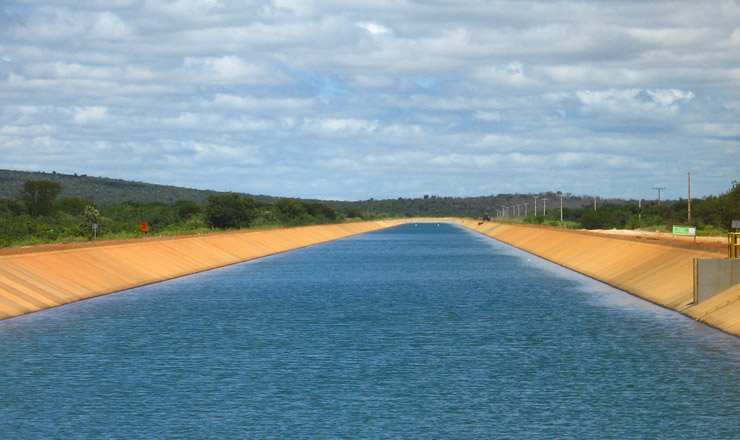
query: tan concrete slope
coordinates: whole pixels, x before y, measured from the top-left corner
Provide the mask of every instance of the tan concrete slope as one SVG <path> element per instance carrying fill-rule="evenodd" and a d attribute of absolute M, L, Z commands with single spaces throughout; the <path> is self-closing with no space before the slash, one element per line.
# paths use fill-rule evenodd
<path fill-rule="evenodd" d="M 678 311 L 729 333 L 740 336 L 740 286 L 736 286 L 696 306 L 692 306 L 693 296 L 693 259 L 698 258 L 722 258 L 717 253 L 691 249 L 673 247 L 660 244 L 644 243 L 559 229 L 476 221 L 472 220 L 460 223 L 464 226 L 635 295 L 662 306 Z"/>
<path fill-rule="evenodd" d="M 133 240 L 108 244 L 102 242 L 92 246 L 56 250 L 52 247 L 37 251 L 26 249 L 0 254 L 0 320 L 84 299 L 182 276 L 302 247 L 393 226 L 389 222 L 374 221 L 368 222 L 311 226 L 258 231 L 240 232 L 148 240 Z"/>
<path fill-rule="evenodd" d="M 705 301 L 686 310 L 685 314 L 697 320 L 735 335 L 740 336 L 740 285 L 736 285 L 712 297 Z"/>

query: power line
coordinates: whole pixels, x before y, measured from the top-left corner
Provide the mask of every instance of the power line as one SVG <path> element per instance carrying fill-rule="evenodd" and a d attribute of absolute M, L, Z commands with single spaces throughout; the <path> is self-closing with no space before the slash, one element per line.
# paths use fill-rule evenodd
<path fill-rule="evenodd" d="M 654 187 L 652 188 L 658 190 L 658 206 L 660 206 L 661 200 L 661 191 L 667 188 L 664 187 Z"/>

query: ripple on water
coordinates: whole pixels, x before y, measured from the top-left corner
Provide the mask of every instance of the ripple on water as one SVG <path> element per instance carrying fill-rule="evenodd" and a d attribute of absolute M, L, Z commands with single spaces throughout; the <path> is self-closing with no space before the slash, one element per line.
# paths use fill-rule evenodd
<path fill-rule="evenodd" d="M 471 438 L 738 438 L 740 391 L 740 345 L 737 339 L 520 251 L 455 226 L 419 224 L 388 229 L 7 320 L 0 322 L 0 417 L 3 435 L 9 438 Z"/>

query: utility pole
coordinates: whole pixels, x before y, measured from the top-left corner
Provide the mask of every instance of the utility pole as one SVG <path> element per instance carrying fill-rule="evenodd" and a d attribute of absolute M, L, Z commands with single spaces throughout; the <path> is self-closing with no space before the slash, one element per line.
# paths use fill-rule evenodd
<path fill-rule="evenodd" d="M 667 189 L 664 187 L 654 187 L 652 188 L 658 190 L 658 206 L 660 206 L 661 200 L 661 190 Z"/>
<path fill-rule="evenodd" d="M 638 194 L 639 198 L 638 203 L 638 217 L 641 221 L 641 208 L 642 194 L 642 190 L 638 190 Z"/>
<path fill-rule="evenodd" d="M 594 211 L 596 211 L 597 196 L 594 196 Z"/>
<path fill-rule="evenodd" d="M 557 196 L 560 197 L 560 220 L 562 223 L 563 219 L 563 196 L 565 196 L 559 190 Z"/>
<path fill-rule="evenodd" d="M 525 213 L 524 215 L 526 218 L 527 214 L 527 207 L 528 203 L 523 203 L 523 204 L 525 208 Z"/>
<path fill-rule="evenodd" d="M 693 172 L 689 171 L 688 173 L 687 171 L 688 179 L 688 222 L 691 222 L 691 174 L 695 174 L 695 172 Z"/>
<path fill-rule="evenodd" d="M 549 199 L 544 198 L 542 199 L 543 203 L 543 216 L 546 216 L 546 201 Z"/>
<path fill-rule="evenodd" d="M 534 196 L 534 215 L 537 216 L 537 199 L 540 197 L 538 196 Z"/>

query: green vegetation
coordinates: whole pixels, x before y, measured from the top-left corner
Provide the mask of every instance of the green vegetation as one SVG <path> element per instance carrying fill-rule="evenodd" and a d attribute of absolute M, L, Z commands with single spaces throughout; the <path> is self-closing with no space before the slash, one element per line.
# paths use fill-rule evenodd
<path fill-rule="evenodd" d="M 63 175 L 54 173 L 30 173 L 0 170 L 0 247 L 89 240 L 94 238 L 93 224 L 98 224 L 97 239 L 116 239 L 141 237 L 140 223 L 147 222 L 150 234 L 171 235 L 241 228 L 263 228 L 341 222 L 346 220 L 421 217 L 461 217 L 482 218 L 486 213 L 495 218 L 497 211 L 518 206 L 520 216 L 502 219 L 506 221 L 580 229 L 649 229 L 667 231 L 675 224 L 696 226 L 700 235 L 720 235 L 726 233 L 732 221 L 740 219 L 740 184 L 733 181 L 731 189 L 721 195 L 692 200 L 692 220 L 687 220 L 688 206 L 687 200 L 639 203 L 635 200 L 602 199 L 594 211 L 593 198 L 566 194 L 563 198 L 563 219 L 561 223 L 559 196 L 554 193 L 539 194 L 538 216 L 524 214 L 533 214 L 533 194 L 504 194 L 468 198 L 427 195 L 419 198 L 405 198 L 348 202 L 304 200 L 196 190 L 110 179 Z M 546 216 L 541 214 L 544 199 L 549 200 Z M 22 181 L 20 177 L 42 176 L 42 178 Z M 75 189 L 68 189 L 65 183 L 71 183 Z"/>
<path fill-rule="evenodd" d="M 43 180 L 57 183 L 63 187 L 59 197 L 89 200 L 101 205 L 117 205 L 129 201 L 140 203 L 148 203 L 157 202 L 174 203 L 181 200 L 189 200 L 201 205 L 205 204 L 208 196 L 217 192 L 138 182 L 76 174 L 72 175 L 53 172 L 49 173 L 41 172 L 30 172 L 7 170 L 0 170 L 0 199 L 7 199 L 16 197 L 27 181 L 38 181 Z M 251 196 L 259 201 L 272 202 L 276 198 L 262 195 Z"/>
<path fill-rule="evenodd" d="M 140 237 L 144 235 L 140 228 L 141 223 L 147 222 L 149 235 L 172 235 L 244 228 L 292 226 L 346 221 L 348 217 L 321 203 L 307 203 L 292 199 L 279 199 L 274 203 L 258 201 L 250 197 L 231 193 L 209 194 L 204 205 L 191 200 L 179 200 L 173 203 L 128 201 L 118 204 L 101 204 L 78 197 L 56 198 L 64 189 L 59 183 L 43 180 L 25 182 L 18 196 L 0 201 L 0 247 L 30 245 L 60 242 L 71 242 L 91 240 L 96 236 L 92 225 L 97 225 L 97 239 L 120 239 Z"/>
<path fill-rule="evenodd" d="M 43 215 L 48 215 L 51 213 L 54 200 L 59 194 L 62 188 L 59 183 L 45 180 L 37 181 L 26 181 L 20 194 L 20 198 L 25 205 L 30 216 L 37 217 Z"/>
<path fill-rule="evenodd" d="M 686 200 L 660 205 L 654 202 L 648 203 L 641 207 L 637 203 L 611 204 L 600 205 L 596 210 L 591 206 L 563 209 L 563 222 L 560 222 L 560 207 L 548 210 L 547 215 L 529 216 L 520 220 L 524 223 L 549 225 L 572 228 L 595 229 L 649 229 L 670 232 L 672 225 L 695 226 L 701 235 L 723 235 L 730 229 L 732 220 L 740 220 L 740 184 L 736 180 L 726 193 L 692 201 L 692 219 L 688 221 L 688 201 Z"/>
<path fill-rule="evenodd" d="M 340 211 L 348 213 L 352 212 L 361 213 L 373 218 L 443 217 L 458 217 L 481 218 L 486 212 L 493 218 L 497 210 L 504 206 L 521 205 L 521 214 L 524 215 L 524 203 L 529 203 L 529 211 L 533 211 L 533 196 L 525 194 L 499 194 L 497 195 L 470 197 L 447 197 L 432 195 L 427 195 L 417 198 L 403 198 L 379 200 L 372 199 L 352 202 L 326 201 L 324 203 Z M 593 199 L 579 196 L 569 195 L 564 201 L 565 207 L 576 208 L 588 205 Z M 547 193 L 540 195 L 553 201 L 557 198 L 556 193 Z M 539 200 L 539 205 L 541 210 L 543 200 Z M 618 200 L 613 200 L 614 203 L 625 202 Z M 552 206 L 548 204 L 548 211 Z"/>

